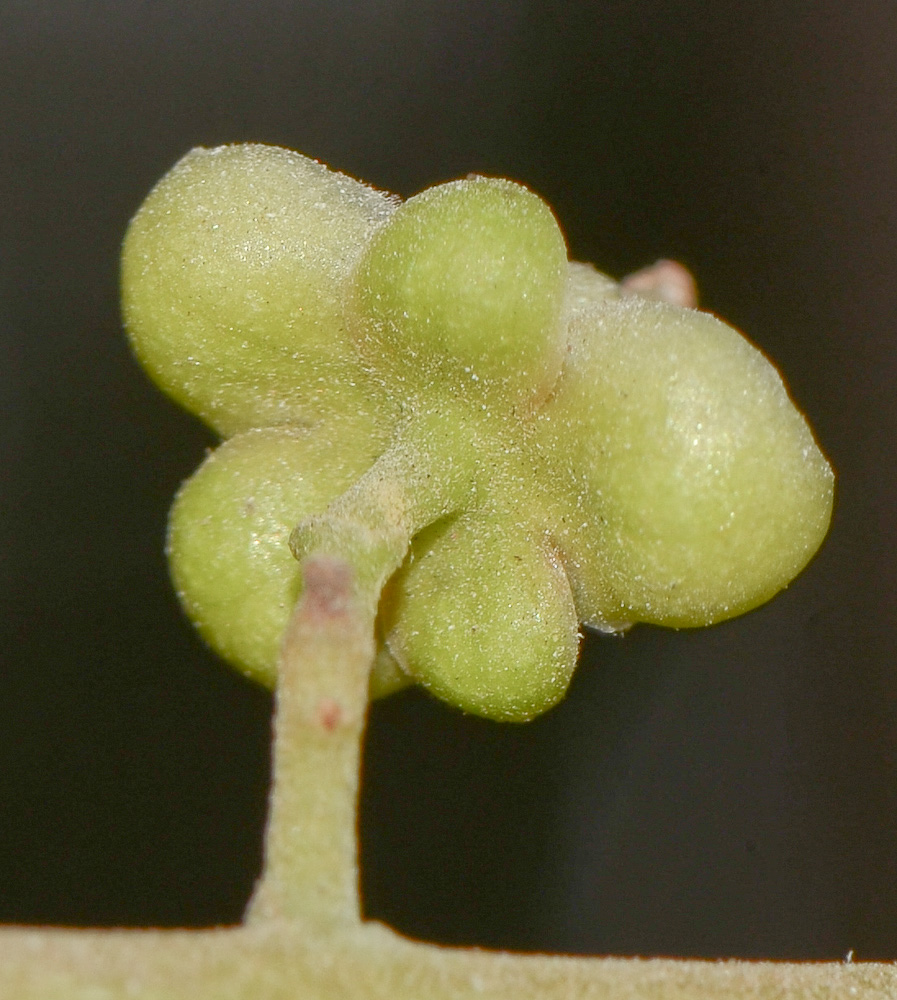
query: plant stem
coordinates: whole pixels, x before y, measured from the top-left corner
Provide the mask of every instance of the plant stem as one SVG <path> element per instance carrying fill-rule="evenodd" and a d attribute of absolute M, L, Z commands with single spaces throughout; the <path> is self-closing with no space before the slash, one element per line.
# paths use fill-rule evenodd
<path fill-rule="evenodd" d="M 342 560 L 317 555 L 304 565 L 305 589 L 291 621 L 283 649 L 275 731 L 275 773 L 265 872 L 245 925 L 234 928 L 188 931 L 115 931 L 14 928 L 0 929 L 0 998 L 12 1000 L 785 1000 L 890 1000 L 897 995 L 897 966 L 880 964 L 712 962 L 516 955 L 436 946 L 409 941 L 379 924 L 359 920 L 355 836 L 358 760 L 366 706 L 367 676 L 373 657 L 374 592 L 358 591 L 352 569 Z"/>
<path fill-rule="evenodd" d="M 892 1000 L 897 994 L 897 968 L 884 963 L 797 963 L 600 958 L 521 955 L 434 946 L 409 941 L 379 925 L 371 923 L 325 935 L 291 923 L 259 924 L 231 929 L 196 931 L 109 931 L 7 928 L 0 930 L 0 996 L 7 1000 Z"/>
<path fill-rule="evenodd" d="M 274 770 L 267 831 L 265 869 L 247 913 L 247 922 L 301 918 L 310 925 L 346 927 L 361 921 L 355 825 L 361 745 L 366 715 L 369 672 L 374 658 L 374 625 L 376 594 L 358 594 L 352 569 L 346 561 L 320 555 L 304 562 L 304 590 L 288 626 L 280 657 L 274 730 Z"/>
<path fill-rule="evenodd" d="M 471 440 L 471 429 L 449 404 L 432 412 L 419 412 L 398 431 L 392 444 L 355 484 L 334 500 L 323 513 L 300 523 L 291 534 L 290 545 L 295 557 L 301 561 L 312 555 L 328 555 L 351 563 L 359 590 L 377 595 L 405 557 L 413 536 L 431 523 L 465 506 L 475 486 L 476 446 Z M 434 463 L 433 455 L 441 457 Z"/>

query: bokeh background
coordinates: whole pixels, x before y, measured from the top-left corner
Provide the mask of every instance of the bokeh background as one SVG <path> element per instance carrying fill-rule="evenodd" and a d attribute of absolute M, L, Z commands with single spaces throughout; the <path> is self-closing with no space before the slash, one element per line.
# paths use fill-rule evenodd
<path fill-rule="evenodd" d="M 569 700 L 541 721 L 516 729 L 464 717 L 412 692 L 373 709 L 361 807 L 366 912 L 418 937 L 451 942 L 596 953 L 795 958 L 897 958 L 897 623 L 894 588 L 897 175 L 897 6 L 726 0 L 451 0 L 193 0 L 3 0 L 0 13 L 0 921 L 113 925 L 200 925 L 236 922 L 258 872 L 269 762 L 270 698 L 220 667 L 195 637 L 170 592 L 162 550 L 166 510 L 176 486 L 199 462 L 213 438 L 154 390 L 129 356 L 117 314 L 117 254 L 125 224 L 151 186 L 190 146 L 249 140 L 290 146 L 400 194 L 473 171 L 511 176 L 533 186 L 557 209 L 573 255 L 620 275 L 666 255 L 685 261 L 699 275 L 705 305 L 742 328 L 777 361 L 839 473 L 838 511 L 827 547 L 789 590 L 760 612 L 701 633 L 638 628 L 622 640 L 589 640 Z"/>

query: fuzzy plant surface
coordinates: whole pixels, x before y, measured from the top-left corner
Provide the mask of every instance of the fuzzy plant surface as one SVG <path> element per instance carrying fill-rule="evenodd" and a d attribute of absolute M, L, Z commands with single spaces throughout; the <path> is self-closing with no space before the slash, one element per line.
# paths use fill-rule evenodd
<path fill-rule="evenodd" d="M 211 645 L 239 669 L 273 687 L 281 638 L 301 585 L 300 562 L 311 553 L 344 557 L 379 604 L 377 693 L 413 681 L 465 711 L 520 722 L 546 711 L 563 696 L 575 667 L 580 623 L 615 632 L 640 621 L 679 627 L 705 625 L 750 610 L 787 585 L 815 551 L 829 526 L 833 474 L 774 368 L 741 335 L 707 313 L 627 293 L 596 269 L 568 262 L 564 239 L 550 208 L 529 189 L 506 180 L 479 177 L 438 185 L 402 203 L 286 149 L 245 145 L 192 151 L 160 182 L 135 217 L 125 240 L 122 277 L 125 324 L 138 356 L 160 385 L 227 438 L 180 491 L 172 513 L 169 546 L 173 577 L 187 611 Z"/>
<path fill-rule="evenodd" d="M 360 916 L 355 829 L 359 758 L 368 701 L 414 682 L 463 711 L 523 723 L 561 700 L 575 668 L 582 625 L 617 633 L 640 621 L 682 628 L 709 625 L 759 606 L 789 583 L 813 555 L 826 533 L 832 509 L 833 473 L 772 365 L 735 330 L 691 305 L 691 278 L 669 261 L 617 283 L 591 266 L 570 262 L 557 220 L 537 194 L 505 179 L 474 177 L 439 185 L 403 202 L 284 148 L 240 145 L 191 151 L 153 189 L 127 230 L 122 257 L 123 318 L 135 352 L 156 382 L 224 439 L 180 490 L 172 509 L 168 546 L 172 575 L 183 605 L 205 639 L 241 672 L 276 689 L 274 772 L 263 875 L 240 927 L 205 931 L 98 931 L 7 930 L 0 934 L 0 993 L 20 998 L 350 1000 L 657 998 L 895 996 L 897 977 L 892 967 L 569 958 L 491 953 L 416 943 Z"/>

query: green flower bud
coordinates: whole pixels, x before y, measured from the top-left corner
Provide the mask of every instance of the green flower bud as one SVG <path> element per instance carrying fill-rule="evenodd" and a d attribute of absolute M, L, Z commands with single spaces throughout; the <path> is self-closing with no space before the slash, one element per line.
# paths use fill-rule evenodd
<path fill-rule="evenodd" d="M 387 224 L 374 235 L 362 259 L 358 274 L 357 307 L 362 348 L 370 359 L 389 358 L 384 370 L 415 385 L 440 373 L 459 390 L 483 391 L 484 385 L 508 400 L 532 403 L 544 397 L 556 380 L 563 356 L 564 344 L 559 319 L 566 275 L 566 253 L 563 238 L 551 211 L 536 195 L 519 185 L 503 180 L 481 177 L 435 186 L 404 203 Z"/>
<path fill-rule="evenodd" d="M 326 439 L 295 428 L 250 430 L 229 440 L 214 451 L 180 489 L 169 517 L 168 552 L 172 576 L 182 605 L 208 643 L 236 669 L 271 688 L 275 684 L 279 651 L 287 621 L 301 591 L 301 569 L 289 551 L 289 534 L 298 520 L 321 511 L 374 461 L 373 448 L 344 448 L 335 453 Z M 372 685 L 380 695 L 402 686 L 402 675 L 384 649 Z"/>
<path fill-rule="evenodd" d="M 525 527 L 472 516 L 438 522 L 415 537 L 411 556 L 390 587 L 381 614 L 389 648 L 407 673 L 437 696 L 469 712 L 503 721 L 526 721 L 546 711 L 564 696 L 576 663 L 578 648 L 578 622 L 567 579 L 556 553 Z"/>
<path fill-rule="evenodd" d="M 634 298 L 607 301 L 584 309 L 571 321 L 571 357 L 554 397 L 539 418 L 541 448 L 562 475 L 575 510 L 561 548 L 569 555 L 583 619 L 601 624 L 641 621 L 677 626 L 703 625 L 742 613 L 766 601 L 796 575 L 822 542 L 831 516 L 833 476 L 806 423 L 789 398 L 778 372 L 744 337 L 709 314 Z"/>
<path fill-rule="evenodd" d="M 391 421 L 389 400 L 367 378 L 345 329 L 344 306 L 349 279 L 364 244 L 394 211 L 397 201 L 299 154 L 273 146 L 239 145 L 191 151 L 158 183 L 132 221 L 123 244 L 122 295 L 125 324 L 137 356 L 162 388 L 224 435 L 263 425 L 332 426 L 347 435 L 380 427 L 385 438 Z"/>

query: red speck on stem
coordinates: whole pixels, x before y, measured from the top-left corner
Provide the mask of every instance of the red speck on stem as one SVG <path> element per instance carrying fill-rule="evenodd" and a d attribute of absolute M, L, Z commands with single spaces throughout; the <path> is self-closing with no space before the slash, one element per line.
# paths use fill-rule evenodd
<path fill-rule="evenodd" d="M 317 710 L 317 718 L 322 728 L 328 732 L 333 732 L 342 721 L 343 713 L 341 705 L 333 699 L 325 698 L 319 702 Z"/>

